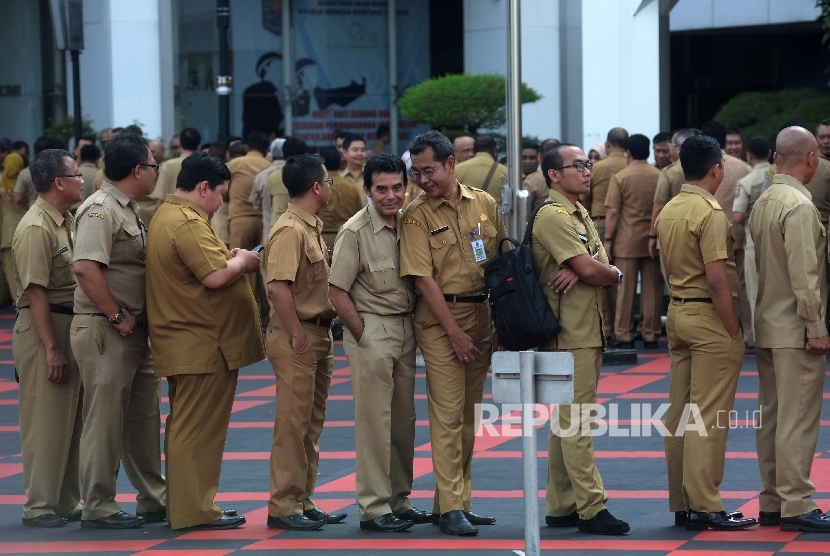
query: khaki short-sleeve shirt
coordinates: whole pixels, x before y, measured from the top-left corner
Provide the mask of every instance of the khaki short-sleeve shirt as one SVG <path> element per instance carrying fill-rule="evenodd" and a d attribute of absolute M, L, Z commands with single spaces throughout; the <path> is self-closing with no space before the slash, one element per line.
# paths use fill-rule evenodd
<path fill-rule="evenodd" d="M 271 198 L 272 209 L 271 218 L 271 226 L 273 226 L 287 209 L 290 197 L 287 189 L 282 179 L 282 169 L 271 173 L 268 178 L 268 187 Z"/>
<path fill-rule="evenodd" d="M 34 186 L 30 170 L 28 167 L 22 170 L 18 176 L 16 184 L 13 193 L 24 195 L 27 201 L 27 207 L 29 208 L 34 205 L 34 203 L 38 196 L 38 194 Z"/>
<path fill-rule="evenodd" d="M 173 195 L 177 188 L 176 185 L 178 174 L 180 173 L 183 160 L 187 157 L 180 156 L 166 161 L 161 165 L 157 179 L 154 187 L 149 196 L 156 200 L 165 200 L 168 195 Z"/>
<path fill-rule="evenodd" d="M 39 197 L 22 218 L 11 243 L 15 269 L 16 284 L 19 295 L 15 305 L 18 309 L 31 306 L 24 290 L 31 284 L 42 286 L 45 290 L 50 304 L 73 308 L 73 298 L 77 283 L 72 266 L 73 250 L 74 221 L 70 211 L 62 215 L 49 203 Z"/>
<path fill-rule="evenodd" d="M 83 199 L 86 200 L 95 192 L 94 185 L 95 177 L 98 171 L 98 167 L 94 163 L 88 162 L 82 162 L 78 168 L 83 177 L 84 182 L 83 191 Z"/>
<path fill-rule="evenodd" d="M 606 158 L 595 163 L 591 172 L 590 213 L 592 217 L 604 216 L 606 212 L 605 202 L 609 185 L 612 177 L 618 172 L 627 167 L 627 162 L 623 153 L 617 152 L 613 152 Z"/>
<path fill-rule="evenodd" d="M 239 217 L 255 217 L 261 214 L 254 209 L 250 199 L 254 179 L 259 172 L 267 168 L 271 164 L 261 153 L 251 150 L 244 156 L 233 159 L 226 164 L 232 175 L 229 193 L 229 220 Z"/>
<path fill-rule="evenodd" d="M 146 269 L 146 231 L 139 217 L 139 206 L 110 182 L 104 182 L 102 189 L 96 192 L 80 206 L 76 215 L 76 233 L 74 261 L 87 260 L 98 262 L 113 298 L 120 306 L 136 316 L 139 321 L 146 319 L 145 281 Z M 75 313 L 97 313 L 101 310 L 89 298 L 86 292 L 80 287 L 75 290 Z"/>
<path fill-rule="evenodd" d="M 771 183 L 771 177 L 766 175 L 771 166 L 767 161 L 756 165 L 748 175 L 740 179 L 737 184 L 735 190 L 735 198 L 733 204 L 733 213 L 742 213 L 748 216 L 751 214 L 752 209 L 765 188 Z"/>
<path fill-rule="evenodd" d="M 606 346 L 602 326 L 602 311 L 605 293 L 601 288 L 578 281 L 567 294 L 555 293 L 548 285 L 549 280 L 561 269 L 568 267 L 569 260 L 580 255 L 587 254 L 604 263 L 609 261 L 592 220 L 586 209 L 578 202 L 574 204 L 558 191 L 551 189 L 549 199 L 553 204 L 543 207 L 534 220 L 530 246 L 534 272 L 541 288 L 562 327 L 558 336 L 539 348 L 547 350 Z"/>
<path fill-rule="evenodd" d="M 367 205 L 367 199 L 364 192 L 364 182 L 362 174 L 358 177 L 354 177 L 346 168 L 339 172 L 339 176 L 348 182 L 351 183 L 360 194 L 363 195 L 363 205 Z"/>
<path fill-rule="evenodd" d="M 332 193 L 327 206 L 317 212 L 317 216 L 323 223 L 322 236 L 330 248 L 334 246 L 336 236 L 342 225 L 365 206 L 366 196 L 364 192 L 360 192 L 352 183 L 338 175 L 334 173 L 333 177 Z"/>
<path fill-rule="evenodd" d="M 290 202 L 286 211 L 273 226 L 268 238 L 266 250 L 267 267 L 266 282 L 277 281 L 288 281 L 293 296 L 298 319 L 305 320 L 316 318 L 333 319 L 336 314 L 328 296 L 328 284 L 330 271 L 326 246 L 321 234 L 323 225 L 322 220 Z M 273 318 L 279 318 L 275 311 Z"/>
<path fill-rule="evenodd" d="M 655 192 L 654 201 L 655 204 L 665 205 L 672 199 L 678 195 L 685 180 L 684 174 L 679 159 L 666 166 L 661 172 Z"/>
<path fill-rule="evenodd" d="M 822 157 L 818 157 L 818 169 L 812 180 L 803 186 L 812 194 L 812 201 L 818 210 L 821 216 L 822 223 L 827 224 L 830 217 L 830 161 Z"/>
<path fill-rule="evenodd" d="M 423 194 L 404 209 L 401 237 L 401 275 L 405 277 L 432 276 L 444 294 L 461 295 L 474 295 L 485 293 L 484 270 L 498 253 L 498 244 L 506 235 L 499 210 L 492 196 L 485 192 L 456 182 L 462 195 L 456 210 L 441 198 L 433 199 Z M 472 244 L 473 239 L 482 239 L 486 257 L 477 263 Z"/>
<path fill-rule="evenodd" d="M 724 213 L 733 225 L 732 232 L 735 239 L 735 249 L 743 249 L 745 241 L 745 231 L 743 225 L 734 223 L 733 212 L 733 203 L 735 196 L 735 190 L 738 181 L 748 175 L 751 170 L 751 166 L 739 159 L 730 155 L 723 151 L 724 163 L 724 177 L 719 187 L 714 196 L 721 206 Z"/>
<path fill-rule="evenodd" d="M 824 301 L 827 297 L 826 269 L 827 251 L 826 231 L 821 223 L 819 212 L 811 201 L 809 191 L 793 177 L 776 173 L 772 181 L 755 204 L 749 222 L 749 229 L 755 244 L 756 260 L 759 278 L 758 295 L 755 316 L 756 345 L 765 348 L 804 348 L 808 338 L 816 338 L 827 335 Z"/>
<path fill-rule="evenodd" d="M 235 370 L 263 359 L 264 351 L 259 313 L 248 281 L 243 278 L 224 288 L 212 289 L 203 285 L 200 280 L 211 272 L 225 268 L 231 256 L 223 242 L 215 235 L 208 222 L 208 215 L 195 204 L 174 195 L 169 195 L 152 220 L 147 236 L 147 311 L 156 376 L 215 373 L 226 368 Z"/>
<path fill-rule="evenodd" d="M 550 190 L 545 181 L 544 175 L 541 170 L 537 170 L 526 177 L 523 183 L 522 189 L 529 191 L 528 204 L 528 215 L 537 206 L 547 200 L 549 196 Z"/>
<path fill-rule="evenodd" d="M 613 252 L 615 256 L 626 258 L 640 258 L 649 257 L 648 244 L 648 237 L 650 229 L 654 195 L 661 172 L 645 161 L 634 160 L 625 168 L 612 177 L 609 186 L 605 207 L 619 209 L 619 218 L 613 241 Z"/>
<path fill-rule="evenodd" d="M 371 202 L 346 222 L 338 234 L 335 242 L 329 283 L 348 292 L 357 311 L 380 315 L 394 315 L 414 311 L 416 297 L 412 281 L 402 279 L 400 275 L 400 256 L 399 247 L 402 212 L 398 212 L 395 228 L 390 228 Z"/>
<path fill-rule="evenodd" d="M 661 245 L 661 255 L 664 264 L 671 297 L 680 299 L 711 298 L 705 271 L 705 264 L 719 260 L 726 260 L 727 276 L 733 298 L 737 297 L 738 285 L 731 226 L 719 204 L 712 194 L 696 185 L 684 184 L 679 195 L 667 203 L 658 216 L 655 226 Z"/>
<path fill-rule="evenodd" d="M 455 170 L 455 177 L 459 182 L 485 191 L 493 197 L 500 208 L 502 200 L 502 186 L 508 182 L 508 168 L 502 164 L 497 164 L 490 180 L 486 182 L 487 177 L 495 162 L 492 156 L 485 152 L 478 152 L 472 158 L 457 164 Z"/>

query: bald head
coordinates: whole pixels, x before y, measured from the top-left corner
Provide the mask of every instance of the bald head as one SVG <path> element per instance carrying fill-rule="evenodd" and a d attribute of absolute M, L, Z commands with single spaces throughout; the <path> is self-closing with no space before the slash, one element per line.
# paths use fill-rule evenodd
<path fill-rule="evenodd" d="M 606 150 L 608 153 L 615 152 L 622 152 L 626 150 L 626 147 L 629 136 L 628 132 L 623 127 L 615 127 L 608 132 L 605 144 Z"/>
<path fill-rule="evenodd" d="M 796 178 L 803 184 L 808 183 L 812 180 L 818 165 L 817 155 L 818 145 L 816 138 L 811 132 L 801 126 L 793 126 L 783 129 L 776 138 L 776 151 L 774 155 L 775 162 L 779 173 L 789 175 Z"/>
<path fill-rule="evenodd" d="M 151 140 L 148 144 L 154 159 L 158 164 L 163 163 L 165 154 L 164 150 L 164 146 L 162 142 L 157 140 Z"/>

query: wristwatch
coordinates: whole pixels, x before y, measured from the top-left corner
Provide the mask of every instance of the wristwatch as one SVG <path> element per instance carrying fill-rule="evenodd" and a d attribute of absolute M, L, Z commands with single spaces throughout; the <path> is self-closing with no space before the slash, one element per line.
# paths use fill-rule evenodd
<path fill-rule="evenodd" d="M 618 275 L 618 279 L 617 283 L 618 285 L 622 283 L 623 282 L 624 276 L 622 272 L 617 268 L 615 268 L 616 271 Z"/>
<path fill-rule="evenodd" d="M 117 313 L 111 318 L 108 317 L 109 322 L 114 325 L 118 325 L 122 323 L 123 323 L 124 319 L 123 309 L 119 307 L 119 309 Z"/>

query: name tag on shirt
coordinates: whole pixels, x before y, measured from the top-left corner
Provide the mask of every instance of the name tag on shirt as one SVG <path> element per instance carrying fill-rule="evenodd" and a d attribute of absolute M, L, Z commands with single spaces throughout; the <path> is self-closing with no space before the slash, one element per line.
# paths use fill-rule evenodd
<path fill-rule="evenodd" d="M 487 257 L 482 239 L 477 239 L 471 242 L 471 243 L 476 262 L 480 262 L 485 261 Z"/>

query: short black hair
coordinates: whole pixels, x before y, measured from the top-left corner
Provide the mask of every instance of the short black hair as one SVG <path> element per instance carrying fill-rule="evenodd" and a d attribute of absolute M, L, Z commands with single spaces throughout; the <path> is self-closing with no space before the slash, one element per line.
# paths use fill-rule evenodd
<path fill-rule="evenodd" d="M 537 151 L 537 154 L 540 150 L 540 148 L 538 144 L 532 141 L 523 140 L 522 143 L 522 150 L 528 149 L 532 149 Z"/>
<path fill-rule="evenodd" d="M 380 153 L 372 156 L 368 159 L 364 167 L 363 176 L 364 188 L 370 191 L 373 184 L 372 178 L 376 174 L 384 173 L 395 174 L 401 174 L 401 182 L 405 185 L 407 181 L 406 172 L 406 165 L 401 158 L 389 153 Z"/>
<path fill-rule="evenodd" d="M 541 165 L 541 169 L 547 186 L 551 188 L 551 181 L 547 171 L 559 168 L 563 166 L 564 157 L 561 153 L 562 150 L 567 147 L 576 147 L 578 146 L 570 143 L 560 143 L 544 154 Z"/>
<path fill-rule="evenodd" d="M 301 139 L 294 137 L 287 137 L 283 146 L 283 154 L 285 159 L 290 157 L 308 153 L 309 151 L 308 145 Z M 339 156 L 339 150 L 338 152 L 338 158 Z M 339 161 L 338 166 L 339 168 Z"/>
<path fill-rule="evenodd" d="M 246 144 L 242 142 L 238 142 L 233 144 L 228 147 L 228 154 L 231 159 L 247 155 L 248 149 Z"/>
<path fill-rule="evenodd" d="M 104 173 L 109 181 L 117 182 L 126 178 L 136 166 L 146 163 L 148 156 L 148 142 L 144 137 L 131 133 L 122 133 L 115 137 L 108 144 L 105 150 L 105 164 Z"/>
<path fill-rule="evenodd" d="M 29 152 L 29 146 L 26 142 L 21 140 L 18 140 L 11 143 L 11 150 L 17 150 L 24 149 Z"/>
<path fill-rule="evenodd" d="M 542 141 L 540 146 L 540 150 L 543 154 L 551 150 L 562 143 L 559 140 L 554 138 L 549 138 Z"/>
<path fill-rule="evenodd" d="M 67 150 L 66 143 L 62 140 L 57 138 L 47 137 L 45 143 L 45 149 L 50 149 Z"/>
<path fill-rule="evenodd" d="M 47 149 L 50 137 L 45 136 L 39 136 L 33 144 L 33 154 L 36 155 L 41 152 Z"/>
<path fill-rule="evenodd" d="M 605 140 L 609 143 L 614 147 L 621 148 L 626 148 L 627 141 L 629 137 L 628 131 L 623 128 L 617 127 L 610 129 Z"/>
<path fill-rule="evenodd" d="M 143 131 L 140 126 L 139 126 L 135 124 L 132 124 L 127 126 L 123 129 L 123 133 L 134 134 L 139 136 L 143 136 Z"/>
<path fill-rule="evenodd" d="M 182 162 L 181 169 L 177 177 L 176 185 L 177 189 L 188 192 L 193 191 L 198 183 L 207 181 L 212 190 L 227 181 L 231 180 L 231 173 L 224 161 L 213 154 L 197 151 L 185 158 Z"/>
<path fill-rule="evenodd" d="M 342 146 L 343 150 L 348 150 L 351 144 L 357 141 L 363 142 L 365 146 L 365 141 L 362 137 L 358 135 L 353 133 L 348 133 L 344 138 Z"/>
<path fill-rule="evenodd" d="M 302 154 L 288 158 L 285 165 L 282 169 L 282 174 L 283 182 L 291 198 L 296 198 L 304 196 L 311 188 L 315 182 L 319 181 L 325 176 L 324 163 L 324 159 L 318 155 L 310 154 Z"/>
<path fill-rule="evenodd" d="M 344 139 L 351 133 L 349 132 L 341 129 L 337 129 L 335 130 L 334 131 L 335 137 L 335 141 L 338 139 Z"/>
<path fill-rule="evenodd" d="M 335 146 L 321 147 L 320 155 L 324 160 L 324 164 L 327 170 L 331 172 L 334 171 L 339 171 L 341 164 L 341 156 L 339 151 Z M 304 153 L 295 153 L 299 155 Z"/>
<path fill-rule="evenodd" d="M 491 154 L 497 150 L 497 146 L 495 140 L 489 135 L 479 135 L 474 141 L 474 153 L 484 152 L 491 153 Z"/>
<path fill-rule="evenodd" d="M 208 152 L 223 161 L 224 161 L 227 155 L 227 147 L 225 143 L 221 141 L 214 141 L 208 145 Z"/>
<path fill-rule="evenodd" d="M 80 155 L 80 160 L 83 162 L 89 161 L 92 162 L 96 162 L 100 158 L 101 152 L 99 148 L 94 144 L 87 144 L 82 146 L 79 153 Z"/>
<path fill-rule="evenodd" d="M 381 124 L 377 129 L 376 133 L 376 137 L 379 138 L 385 135 L 390 134 L 391 131 L 389 126 L 384 124 Z"/>
<path fill-rule="evenodd" d="M 762 160 L 768 160 L 770 149 L 769 141 L 765 138 L 760 136 L 753 136 L 745 143 L 745 149 L 747 153 L 752 154 L 755 159 Z"/>
<path fill-rule="evenodd" d="M 661 131 L 654 136 L 651 143 L 655 144 L 665 142 L 670 142 L 672 137 L 672 133 L 666 131 Z"/>
<path fill-rule="evenodd" d="M 436 160 L 443 161 L 454 154 L 454 149 L 452 144 L 447 137 L 436 130 L 430 130 L 422 134 L 416 136 L 412 141 L 409 146 L 410 155 L 418 155 L 424 152 L 428 147 L 432 149 Z"/>
<path fill-rule="evenodd" d="M 647 160 L 649 156 L 650 142 L 647 136 L 640 134 L 633 134 L 627 139 L 626 148 L 634 160 Z"/>
<path fill-rule="evenodd" d="M 12 149 L 12 141 L 6 137 L 2 137 L 1 139 L 0 137 L 0 152 L 10 152 Z"/>
<path fill-rule="evenodd" d="M 681 147 L 680 154 L 680 160 L 686 181 L 697 181 L 704 178 L 711 168 L 713 166 L 722 162 L 723 158 L 721 147 L 716 138 L 703 134 L 703 135 L 691 137 L 686 140 Z"/>
<path fill-rule="evenodd" d="M 724 149 L 726 145 L 727 128 L 723 123 L 713 120 L 703 123 L 701 130 L 701 135 L 712 137 L 717 141 L 721 149 Z"/>
<path fill-rule="evenodd" d="M 60 149 L 46 149 L 39 153 L 39 154 L 30 165 L 30 170 L 33 183 L 37 192 L 42 193 L 49 191 L 55 179 L 66 173 L 68 166 L 67 159 L 74 160 L 74 155 L 66 150 Z"/>
<path fill-rule="evenodd" d="M 814 134 L 818 135 L 818 127 L 821 126 L 830 126 L 830 118 L 826 118 L 819 121 L 816 127 L 816 133 Z"/>
<path fill-rule="evenodd" d="M 741 132 L 735 129 L 731 128 L 729 129 L 727 129 L 727 135 L 737 135 L 741 137 L 743 137 L 742 136 Z"/>
<path fill-rule="evenodd" d="M 232 144 L 236 142 L 240 142 L 244 143 L 244 139 L 242 137 L 236 136 L 231 136 L 227 138 L 226 143 L 226 147 L 229 149 L 231 145 Z"/>
<path fill-rule="evenodd" d="M 202 138 L 200 132 L 193 128 L 184 128 L 179 135 L 180 145 L 182 149 L 190 151 L 196 151 L 199 147 Z"/>
<path fill-rule="evenodd" d="M 270 145 L 269 137 L 264 131 L 254 130 L 249 133 L 246 140 L 246 144 L 250 150 L 254 150 L 261 153 L 263 156 L 268 152 Z"/>

